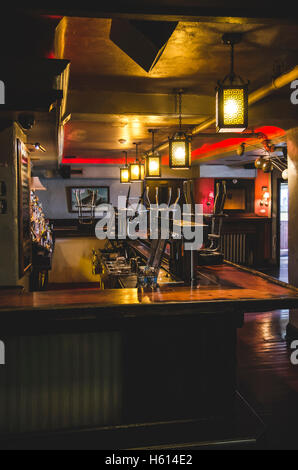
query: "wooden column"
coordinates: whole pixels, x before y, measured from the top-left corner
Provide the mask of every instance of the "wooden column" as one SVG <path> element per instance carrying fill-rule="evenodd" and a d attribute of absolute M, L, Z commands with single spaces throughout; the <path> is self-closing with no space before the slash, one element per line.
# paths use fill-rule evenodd
<path fill-rule="evenodd" d="M 297 287 L 298 287 L 298 127 L 289 130 L 287 138 L 288 152 L 289 182 L 289 283 Z M 298 338 L 298 310 L 291 310 L 290 315 L 290 323 L 288 327 L 288 337 L 290 340 Z"/>

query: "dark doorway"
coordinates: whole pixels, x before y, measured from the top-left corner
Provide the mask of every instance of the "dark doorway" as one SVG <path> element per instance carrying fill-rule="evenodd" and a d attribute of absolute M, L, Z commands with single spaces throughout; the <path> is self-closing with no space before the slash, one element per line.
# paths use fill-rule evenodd
<path fill-rule="evenodd" d="M 289 204 L 288 183 L 284 181 L 280 180 L 279 185 L 279 234 L 280 256 L 280 278 L 287 282 L 288 280 L 288 226 L 289 208 Z"/>
<path fill-rule="evenodd" d="M 288 211 L 289 213 L 288 204 L 288 182 L 281 182 L 280 187 L 280 257 L 283 258 L 288 257 Z"/>

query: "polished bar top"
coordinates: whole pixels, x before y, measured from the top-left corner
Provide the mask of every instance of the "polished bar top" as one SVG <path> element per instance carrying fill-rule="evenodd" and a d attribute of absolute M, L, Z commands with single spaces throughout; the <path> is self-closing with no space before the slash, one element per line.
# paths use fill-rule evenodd
<path fill-rule="evenodd" d="M 184 287 L 163 287 L 155 292 L 147 292 L 139 293 L 137 289 L 101 290 L 97 289 L 85 290 L 53 291 L 23 294 L 0 292 L 0 317 L 4 312 L 69 310 L 73 311 L 84 310 L 100 311 L 114 309 L 133 313 L 138 306 L 138 315 L 147 312 L 149 305 L 151 314 L 156 307 L 167 305 L 178 306 L 212 306 L 213 311 L 219 311 L 233 306 L 246 312 L 251 311 L 263 311 L 273 308 L 298 308 L 298 289 L 275 280 L 265 275 L 229 264 L 220 266 L 204 267 L 198 267 L 199 279 L 199 284 L 196 288 Z M 171 314 L 172 308 L 164 309 Z"/>

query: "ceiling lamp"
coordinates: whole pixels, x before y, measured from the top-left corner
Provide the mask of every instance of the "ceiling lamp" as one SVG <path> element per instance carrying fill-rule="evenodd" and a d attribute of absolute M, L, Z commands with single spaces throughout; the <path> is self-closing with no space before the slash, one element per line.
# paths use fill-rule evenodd
<path fill-rule="evenodd" d="M 175 169 L 186 170 L 190 169 L 191 165 L 191 137 L 185 134 L 182 130 L 182 91 L 179 91 L 177 96 L 179 100 L 179 132 L 175 134 L 172 138 L 169 138 L 169 165 L 171 169 Z"/>
<path fill-rule="evenodd" d="M 146 178 L 161 178 L 161 165 L 162 167 L 161 159 L 161 155 L 154 150 L 155 148 L 154 136 L 156 131 L 152 129 L 148 130 L 152 135 L 152 154 L 147 157 L 146 160 Z"/>
<path fill-rule="evenodd" d="M 136 162 L 129 165 L 129 172 L 130 182 L 143 182 L 145 178 L 145 168 L 144 164 L 140 161 L 138 154 L 138 148 L 140 144 L 141 143 L 133 143 L 136 147 Z"/>
<path fill-rule="evenodd" d="M 121 184 L 129 184 L 130 182 L 130 176 L 128 164 L 128 154 L 126 151 L 122 152 L 126 155 L 126 163 L 125 167 L 120 169 L 120 180 Z"/>
<path fill-rule="evenodd" d="M 217 132 L 223 133 L 226 132 L 243 132 L 248 126 L 248 86 L 249 82 L 244 82 L 242 78 L 234 73 L 234 46 L 240 42 L 242 37 L 241 34 L 234 33 L 232 34 L 224 34 L 223 39 L 224 44 L 231 46 L 231 69 L 230 74 L 225 77 L 223 81 L 218 83 L 216 98 L 216 126 Z"/>
<path fill-rule="evenodd" d="M 264 173 L 270 173 L 272 172 L 274 167 L 273 166 L 271 160 L 269 159 L 270 160 L 265 160 L 262 165 L 262 169 Z"/>
<path fill-rule="evenodd" d="M 259 170 L 263 170 L 264 173 L 269 173 L 273 171 L 275 169 L 281 172 L 283 179 L 287 179 L 288 175 L 287 160 L 281 158 L 277 156 L 267 156 L 267 158 L 262 157 L 257 159 L 255 162 L 255 168 Z"/>
<path fill-rule="evenodd" d="M 259 159 L 255 160 L 255 168 L 259 170 L 261 170 L 265 161 L 263 158 L 257 158 Z"/>

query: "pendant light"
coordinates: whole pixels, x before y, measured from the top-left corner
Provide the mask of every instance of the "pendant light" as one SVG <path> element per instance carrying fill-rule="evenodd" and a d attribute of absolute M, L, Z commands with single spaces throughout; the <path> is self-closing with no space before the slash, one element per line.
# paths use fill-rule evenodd
<path fill-rule="evenodd" d="M 129 165 L 129 172 L 130 182 L 143 182 L 145 178 L 145 168 L 144 164 L 140 161 L 138 153 L 138 148 L 140 144 L 141 143 L 134 143 L 133 145 L 137 146 L 136 147 L 136 162 Z"/>
<path fill-rule="evenodd" d="M 222 82 L 218 82 L 216 97 L 216 126 L 217 132 L 223 133 L 226 132 L 243 132 L 248 126 L 248 86 L 249 82 L 245 82 L 241 77 L 236 75 L 234 71 L 234 46 L 240 42 L 242 37 L 241 34 L 235 33 L 230 34 L 225 34 L 223 37 L 223 43 L 231 47 L 231 67 L 230 74 L 226 76 Z"/>
<path fill-rule="evenodd" d="M 150 129 L 149 131 L 152 135 L 152 154 L 147 157 L 146 160 L 146 178 L 161 178 L 161 165 L 162 167 L 161 159 L 161 155 L 154 150 L 155 148 L 155 141 L 154 139 L 156 130 Z"/>
<path fill-rule="evenodd" d="M 130 182 L 130 177 L 128 163 L 128 152 L 124 151 L 123 153 L 125 154 L 126 158 L 126 162 L 125 167 L 120 169 L 120 180 L 121 184 L 129 184 Z"/>
<path fill-rule="evenodd" d="M 191 165 L 191 137 L 185 134 L 182 130 L 182 91 L 179 91 L 178 95 L 177 95 L 179 103 L 179 132 L 175 134 L 172 138 L 169 138 L 169 165 L 171 169 L 176 169 L 185 170 L 190 169 Z"/>

